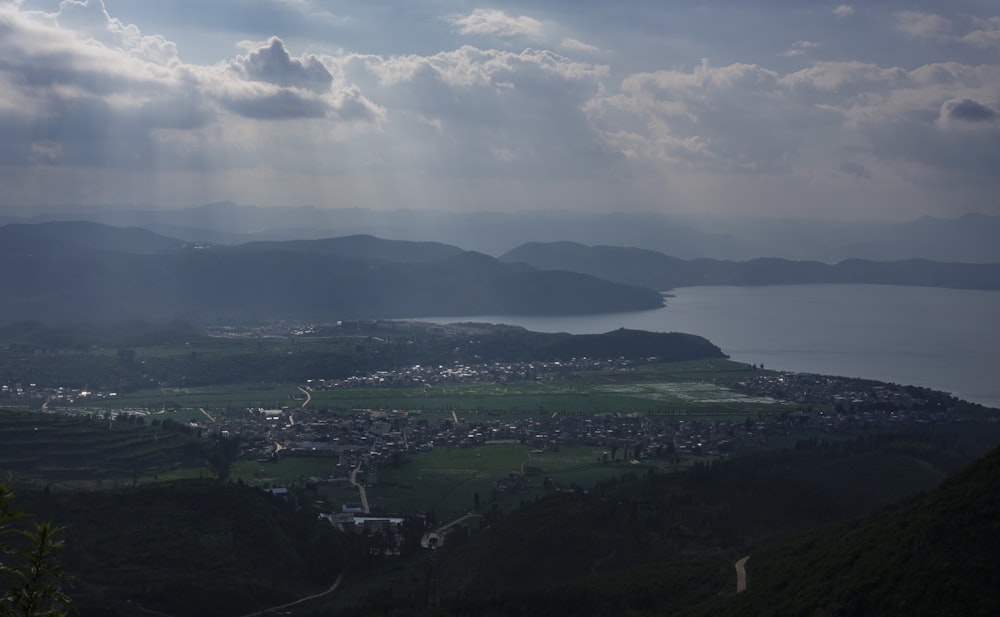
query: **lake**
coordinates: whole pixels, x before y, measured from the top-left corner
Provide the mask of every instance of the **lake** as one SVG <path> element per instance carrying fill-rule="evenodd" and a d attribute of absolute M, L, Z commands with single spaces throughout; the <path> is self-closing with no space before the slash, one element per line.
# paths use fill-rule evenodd
<path fill-rule="evenodd" d="M 685 332 L 707 337 L 735 361 L 757 364 L 773 369 L 867 378 L 944 390 L 964 399 L 1000 409 L 1000 291 L 986 291 L 878 285 L 793 285 L 752 287 L 714 286 L 683 288 L 671 291 L 665 307 L 656 310 L 599 315 L 546 317 L 524 316 L 481 316 L 419 319 L 440 323 L 471 321 L 511 324 L 542 332 L 600 333 L 623 328 L 665 332 Z"/>

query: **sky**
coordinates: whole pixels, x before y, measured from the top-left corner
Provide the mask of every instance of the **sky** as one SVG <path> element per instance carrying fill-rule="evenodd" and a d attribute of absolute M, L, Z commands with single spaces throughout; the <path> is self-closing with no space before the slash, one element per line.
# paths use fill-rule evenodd
<path fill-rule="evenodd" d="M 633 1 L 543 0 L 483 4 L 449 0 L 366 1 L 262 0 L 0 0 L 0 206 L 131 204 L 174 209 L 225 200 L 252 205 L 304 205 L 385 209 L 642 211 L 839 219 L 906 219 L 977 212 L 1000 215 L 1000 4 L 994 0 L 872 0 L 847 4 L 782 0 Z"/>

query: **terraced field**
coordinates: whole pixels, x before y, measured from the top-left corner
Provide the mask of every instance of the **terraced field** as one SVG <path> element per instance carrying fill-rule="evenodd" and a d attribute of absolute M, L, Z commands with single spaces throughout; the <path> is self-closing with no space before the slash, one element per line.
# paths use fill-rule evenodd
<path fill-rule="evenodd" d="M 132 482 L 171 472 L 181 467 L 186 460 L 197 458 L 198 446 L 191 438 L 179 432 L 142 424 L 85 416 L 69 416 L 36 412 L 20 412 L 0 411 L 0 472 L 10 473 L 23 482 L 54 483 Z"/>

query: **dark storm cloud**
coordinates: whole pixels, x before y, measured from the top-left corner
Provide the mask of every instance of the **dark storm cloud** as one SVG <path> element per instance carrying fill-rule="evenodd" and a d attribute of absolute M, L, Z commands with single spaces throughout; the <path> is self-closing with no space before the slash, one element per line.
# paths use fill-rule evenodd
<path fill-rule="evenodd" d="M 994 120 L 1000 117 L 1000 112 L 975 100 L 967 98 L 947 100 L 942 107 L 941 114 L 943 118 L 960 120 L 968 122 L 986 122 Z"/>

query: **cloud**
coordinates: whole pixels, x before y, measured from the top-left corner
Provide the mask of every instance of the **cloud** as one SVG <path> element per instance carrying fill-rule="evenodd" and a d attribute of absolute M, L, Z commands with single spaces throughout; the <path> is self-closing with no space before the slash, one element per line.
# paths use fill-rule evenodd
<path fill-rule="evenodd" d="M 59 11 L 49 16 L 57 24 L 110 48 L 117 48 L 135 57 L 160 64 L 171 65 L 179 63 L 177 46 L 160 35 L 144 36 L 135 24 L 126 24 L 108 14 L 103 0 L 62 0 L 59 5 Z"/>
<path fill-rule="evenodd" d="M 946 40 L 952 36 L 953 24 L 949 19 L 937 14 L 932 14 L 915 11 L 902 11 L 895 13 L 897 28 L 914 37 L 941 40 Z"/>
<path fill-rule="evenodd" d="M 504 37 L 521 37 L 531 39 L 543 39 L 542 22 L 527 16 L 512 16 L 502 11 L 493 9 L 476 9 L 470 15 L 449 17 L 446 21 L 456 27 L 461 35 L 480 35 Z"/>
<path fill-rule="evenodd" d="M 100 0 L 0 0 L 0 156 L 0 177 L 41 176 L 90 183 L 183 195 L 180 185 L 215 187 L 225 177 L 232 194 L 218 188 L 212 199 L 289 194 L 285 202 L 303 202 L 309 195 L 362 204 L 385 198 L 397 182 L 399 202 L 435 203 L 435 198 L 461 185 L 463 198 L 438 204 L 570 203 L 569 194 L 594 204 L 640 203 L 650 208 L 688 198 L 698 203 L 850 201 L 840 191 L 872 191 L 869 203 L 956 203 L 949 193 L 924 189 L 959 185 L 995 209 L 1000 157 L 1000 20 L 969 0 L 918 11 L 906 3 L 819 5 L 786 12 L 786 3 L 640 3 L 627 12 L 597 2 L 506 5 L 442 15 L 442 3 L 417 1 L 394 8 L 391 18 L 380 4 L 339 3 L 338 15 L 322 14 L 323 3 L 310 0 L 179 0 L 169 3 L 105 3 Z M 31 191 L 4 183 L 6 201 Z M 832 28 L 830 21 L 851 18 L 851 29 Z M 151 177 L 170 178 L 156 189 Z"/>
<path fill-rule="evenodd" d="M 578 40 L 573 38 L 565 38 L 561 41 L 560 46 L 567 49 L 589 53 L 599 53 L 603 51 L 601 48 Z"/>
<path fill-rule="evenodd" d="M 977 18 L 973 19 L 973 29 L 959 38 L 962 42 L 970 44 L 983 49 L 1000 48 L 1000 17 L 990 17 L 986 18 Z"/>
<path fill-rule="evenodd" d="M 978 123 L 991 122 L 1000 118 L 1000 112 L 993 108 L 973 99 L 967 98 L 951 99 L 944 102 L 941 107 L 940 119 L 945 122 L 955 120 L 970 123 Z"/>
<path fill-rule="evenodd" d="M 350 130 L 376 130 L 386 112 L 368 99 L 356 85 L 336 80 L 315 55 L 292 57 L 279 39 L 271 39 L 227 63 L 213 66 L 184 64 L 177 58 L 175 46 L 161 36 L 143 36 L 136 27 L 110 17 L 101 2 L 62 1 L 59 14 L 39 14 L 0 8 L 0 132 L 3 144 L 0 157 L 5 165 L 81 166 L 137 169 L 205 167 L 252 163 L 242 159 L 240 139 L 252 139 L 251 134 L 264 126 L 236 122 L 233 117 L 254 121 L 310 121 L 322 124 L 312 131 L 336 142 Z"/>
<path fill-rule="evenodd" d="M 863 165 L 859 163 L 851 161 L 845 161 L 840 166 L 839 170 L 843 173 L 856 178 L 867 179 L 872 178 L 872 173 Z"/>
<path fill-rule="evenodd" d="M 283 87 L 293 87 L 307 89 L 317 93 L 329 90 L 334 80 L 333 76 L 316 56 L 310 54 L 294 59 L 288 52 L 282 40 L 277 37 L 271 37 L 267 42 L 254 48 L 248 54 L 239 56 L 229 64 L 231 68 L 242 75 L 245 79 L 265 82 Z"/>
<path fill-rule="evenodd" d="M 939 15 L 912 11 L 895 12 L 898 28 L 914 37 L 946 42 L 955 42 L 969 45 L 986 50 L 1000 47 L 1000 16 L 980 17 L 959 16 L 953 19 Z"/>
<path fill-rule="evenodd" d="M 596 97 L 587 107 L 593 122 L 607 144 L 634 161 L 658 162 L 665 170 L 692 172 L 713 169 L 718 173 L 749 172 L 783 175 L 808 174 L 810 169 L 835 169 L 853 176 L 880 178 L 921 170 L 918 183 L 953 174 L 981 173 L 990 164 L 1000 169 L 1000 140 L 996 130 L 997 109 L 980 101 L 999 98 L 1000 67 L 963 65 L 955 63 L 926 65 L 910 71 L 860 62 L 819 63 L 785 75 L 756 65 L 738 64 L 716 67 L 705 61 L 689 71 L 665 71 L 633 74 L 624 80 L 619 92 Z M 844 152 L 866 153 L 865 175 L 855 163 L 843 164 Z M 974 182 L 995 185 L 995 176 L 979 175 Z M 948 130 L 964 126 L 981 126 L 979 131 Z"/>
<path fill-rule="evenodd" d="M 810 41 L 797 41 L 791 45 L 789 49 L 779 55 L 788 57 L 792 57 L 805 55 L 810 49 L 814 49 L 820 47 L 820 44 Z"/>
<path fill-rule="evenodd" d="M 786 166 L 802 138 L 797 136 L 800 126 L 811 125 L 815 128 L 829 123 L 826 112 L 795 104 L 783 98 L 779 74 L 756 65 L 742 64 L 714 67 L 704 60 L 691 71 L 664 71 L 634 74 L 624 80 L 619 93 L 596 99 L 587 107 L 592 119 L 609 145 L 630 158 L 659 160 L 682 166 L 695 166 L 734 171 L 760 171 L 775 170 Z"/>
<path fill-rule="evenodd" d="M 601 80 L 609 74 L 606 66 L 574 61 L 551 51 L 528 49 L 518 52 L 464 46 L 456 50 L 424 56 L 411 55 L 399 56 L 355 55 L 344 60 L 343 73 L 364 87 L 371 96 L 394 111 L 386 136 L 400 133 L 422 135 L 432 141 L 421 144 L 434 150 L 435 157 L 416 156 L 413 143 L 386 143 L 382 146 L 395 152 L 393 160 L 415 167 L 433 166 L 444 174 L 500 174 L 515 168 L 522 174 L 588 174 L 593 168 L 588 158 L 605 156 L 582 109 L 587 100 L 599 92 Z"/>

